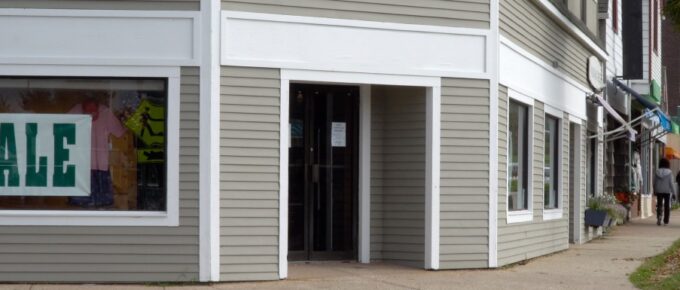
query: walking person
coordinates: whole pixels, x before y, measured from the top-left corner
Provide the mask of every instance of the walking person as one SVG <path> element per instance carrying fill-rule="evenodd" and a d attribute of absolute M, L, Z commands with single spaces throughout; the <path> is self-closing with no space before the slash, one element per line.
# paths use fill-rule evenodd
<path fill-rule="evenodd" d="M 674 185 L 673 174 L 670 168 L 670 162 L 664 158 L 659 161 L 659 167 L 656 172 L 654 182 L 654 191 L 657 197 L 657 204 L 656 208 L 657 214 L 657 225 L 661 226 L 662 217 L 665 226 L 669 223 L 670 213 L 670 199 L 671 195 L 675 195 L 675 189 Z"/>

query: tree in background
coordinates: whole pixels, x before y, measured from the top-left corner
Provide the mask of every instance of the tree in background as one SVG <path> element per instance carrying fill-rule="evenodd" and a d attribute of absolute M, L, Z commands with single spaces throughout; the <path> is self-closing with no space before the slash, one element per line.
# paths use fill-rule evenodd
<path fill-rule="evenodd" d="M 665 16 L 666 17 L 671 21 L 676 29 L 680 30 L 680 0 L 667 0 L 663 12 Z"/>

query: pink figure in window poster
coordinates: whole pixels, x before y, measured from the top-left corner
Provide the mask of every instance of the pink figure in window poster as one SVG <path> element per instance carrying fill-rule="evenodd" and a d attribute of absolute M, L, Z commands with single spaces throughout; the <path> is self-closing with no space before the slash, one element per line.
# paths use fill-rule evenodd
<path fill-rule="evenodd" d="M 118 119 L 108 107 L 98 102 L 94 99 L 88 99 L 70 109 L 69 113 L 74 114 L 88 114 L 92 116 L 91 149 L 91 195 L 87 197 L 70 197 L 70 204 L 87 207 L 95 206 L 108 206 L 113 204 L 113 190 L 109 166 L 109 155 L 110 147 L 109 139 L 110 135 L 120 137 L 125 133 L 125 129 Z"/>

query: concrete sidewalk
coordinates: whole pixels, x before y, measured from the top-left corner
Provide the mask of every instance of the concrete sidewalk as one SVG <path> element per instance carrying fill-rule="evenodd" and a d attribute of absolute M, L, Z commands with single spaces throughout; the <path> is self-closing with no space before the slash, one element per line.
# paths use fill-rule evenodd
<path fill-rule="evenodd" d="M 645 258 L 659 254 L 680 237 L 680 212 L 674 211 L 670 226 L 656 226 L 654 218 L 643 220 L 636 220 L 624 226 L 619 226 L 608 236 L 580 246 L 573 246 L 567 251 L 533 260 L 524 265 L 517 265 L 503 269 L 491 270 L 441 271 L 436 272 L 380 263 L 365 265 L 354 263 L 320 263 L 300 264 L 292 263 L 289 270 L 290 278 L 284 281 L 249 283 L 224 283 L 208 285 L 169 286 L 165 287 L 122 285 L 0 285 L 0 290 L 15 289 L 37 290 L 96 289 L 169 289 L 173 290 L 214 289 L 418 289 L 635 289 L 628 281 L 628 274 L 634 271 Z"/>

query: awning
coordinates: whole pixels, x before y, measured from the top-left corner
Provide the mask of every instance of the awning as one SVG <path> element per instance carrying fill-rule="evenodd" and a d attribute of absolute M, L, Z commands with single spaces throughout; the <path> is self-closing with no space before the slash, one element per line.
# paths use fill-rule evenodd
<path fill-rule="evenodd" d="M 599 95 L 594 95 L 596 100 L 607 112 L 610 115 L 622 125 L 620 127 L 611 131 L 604 133 L 604 136 L 617 135 L 616 139 L 618 139 L 618 135 L 625 135 L 630 141 L 635 141 L 636 136 L 636 132 L 624 118 L 620 116 L 616 110 L 605 100 Z"/>
<path fill-rule="evenodd" d="M 613 77 L 612 81 L 619 87 L 628 93 L 635 97 L 636 100 L 645 107 L 656 114 L 659 118 L 660 125 L 664 130 L 668 132 L 672 132 L 672 126 L 669 118 L 658 106 L 658 105 L 652 102 L 640 94 L 617 79 Z"/>
<path fill-rule="evenodd" d="M 679 152 L 674 149 L 670 147 L 665 147 L 664 151 L 666 159 L 680 159 L 680 152 Z"/>

